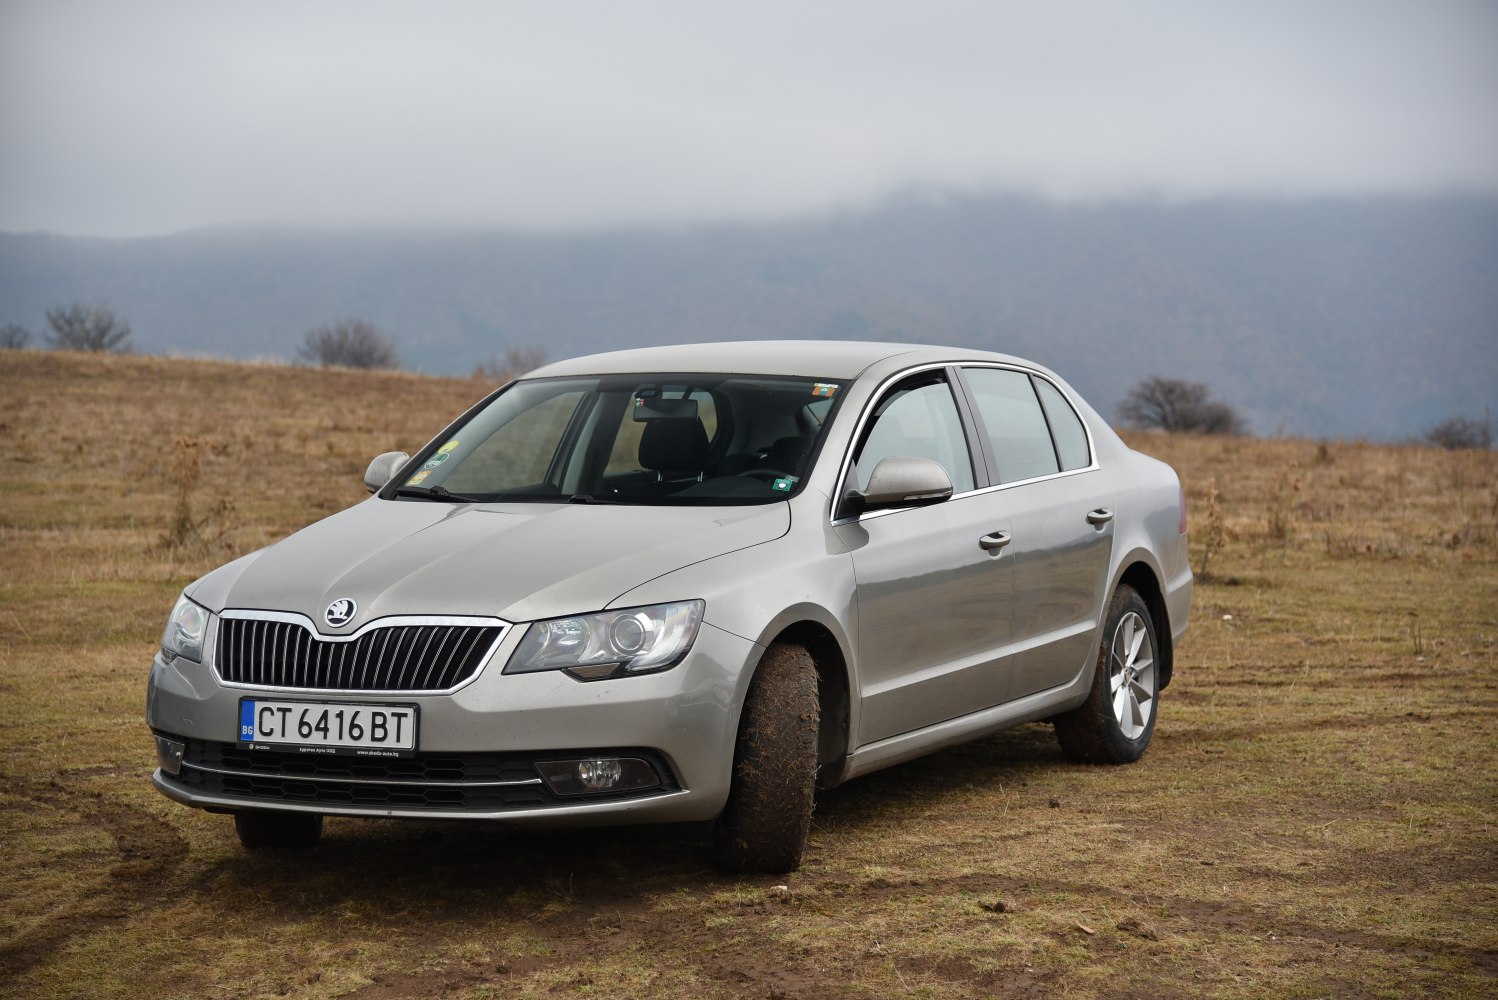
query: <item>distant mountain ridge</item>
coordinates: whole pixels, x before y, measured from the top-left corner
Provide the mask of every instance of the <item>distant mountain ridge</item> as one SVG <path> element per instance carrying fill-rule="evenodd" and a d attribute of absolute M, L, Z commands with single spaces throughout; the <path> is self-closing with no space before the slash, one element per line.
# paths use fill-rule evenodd
<path fill-rule="evenodd" d="M 540 345 L 551 359 L 620 347 L 703 340 L 798 338 L 906 340 L 989 348 L 1029 357 L 1055 368 L 1108 415 L 1138 379 L 1152 373 L 1201 380 L 1248 418 L 1256 432 L 1389 439 L 1417 434 L 1443 417 L 1498 407 L 1498 201 L 1454 197 L 1422 200 L 1222 201 L 1173 206 L 1118 203 L 1070 206 L 1013 198 L 898 199 L 868 211 L 781 222 L 563 235 L 481 232 L 306 233 L 224 229 L 145 239 L 108 240 L 0 233 L 0 323 L 21 322 L 40 339 L 47 307 L 76 300 L 106 302 L 132 324 L 138 352 L 291 358 L 307 328 L 348 315 L 367 317 L 394 336 L 407 366 L 435 373 L 464 373 L 510 346 Z"/>

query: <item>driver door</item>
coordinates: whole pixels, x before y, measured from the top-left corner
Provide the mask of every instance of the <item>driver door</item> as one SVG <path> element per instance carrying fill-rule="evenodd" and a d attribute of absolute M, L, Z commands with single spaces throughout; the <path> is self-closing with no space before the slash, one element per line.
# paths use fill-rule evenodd
<path fill-rule="evenodd" d="M 1011 631 L 1012 561 L 995 541 L 1010 529 L 1006 518 L 996 511 L 991 496 L 974 492 L 976 479 L 967 430 L 945 369 L 931 369 L 903 379 L 887 390 L 873 406 L 855 449 L 848 482 L 862 491 L 873 469 L 883 457 L 908 456 L 932 459 L 944 467 L 953 483 L 953 498 L 933 505 L 870 512 L 839 522 L 835 528 L 852 555 L 857 586 L 857 650 L 861 705 L 857 746 L 869 744 L 999 704 L 1006 698 L 1009 680 L 1006 653 Z"/>

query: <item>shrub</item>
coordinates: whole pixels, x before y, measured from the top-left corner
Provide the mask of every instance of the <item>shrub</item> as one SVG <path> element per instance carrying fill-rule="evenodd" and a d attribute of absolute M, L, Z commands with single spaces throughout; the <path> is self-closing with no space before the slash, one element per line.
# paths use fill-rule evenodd
<path fill-rule="evenodd" d="M 61 306 L 47 311 L 46 318 L 52 331 L 47 337 L 50 347 L 61 350 L 125 353 L 130 351 L 131 328 L 129 324 L 118 318 L 111 308 L 103 306 L 85 306 L 79 302 L 68 306 Z"/>
<path fill-rule="evenodd" d="M 545 349 L 533 345 L 507 348 L 502 359 L 491 358 L 475 367 L 473 378 L 504 385 L 545 363 Z"/>
<path fill-rule="evenodd" d="M 0 330 L 0 349 L 18 349 L 26 347 L 31 339 L 31 333 L 24 327 L 15 323 L 6 323 Z"/>
<path fill-rule="evenodd" d="M 1150 375 L 1133 388 L 1118 410 L 1124 422 L 1137 428 L 1198 433 L 1234 435 L 1244 433 L 1245 425 L 1241 417 L 1228 405 L 1211 399 L 1207 387 L 1201 383 Z"/>
<path fill-rule="evenodd" d="M 1450 450 L 1488 450 L 1492 444 L 1492 425 L 1491 414 L 1485 414 L 1482 420 L 1471 419 L 1459 416 L 1453 417 L 1439 422 L 1426 432 L 1425 439 L 1428 443 Z"/>
<path fill-rule="evenodd" d="M 308 331 L 297 354 L 302 360 L 320 367 L 332 366 L 365 369 L 391 369 L 400 367 L 400 361 L 393 341 L 369 321 L 357 318 L 346 318 L 328 326 L 320 326 Z"/>

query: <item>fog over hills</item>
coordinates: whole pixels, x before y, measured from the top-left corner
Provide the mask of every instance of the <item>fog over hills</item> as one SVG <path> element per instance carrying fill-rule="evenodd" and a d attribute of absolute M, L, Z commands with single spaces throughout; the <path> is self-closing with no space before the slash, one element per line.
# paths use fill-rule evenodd
<path fill-rule="evenodd" d="M 40 340 L 46 307 L 79 300 L 108 304 L 133 325 L 138 352 L 291 358 L 306 329 L 347 315 L 369 318 L 395 338 L 408 368 L 461 375 L 510 346 L 540 345 L 552 358 L 621 347 L 704 340 L 795 338 L 902 340 L 977 346 L 1026 356 L 1055 368 L 1108 415 L 1137 379 L 1152 373 L 1201 380 L 1249 419 L 1255 432 L 1390 439 L 1418 434 L 1439 418 L 1498 407 L 1498 202 L 1468 198 L 1064 205 L 1012 198 L 906 197 L 868 211 L 781 222 L 553 235 L 492 232 L 319 232 L 211 230 L 158 238 L 105 240 L 0 233 L 0 323 L 21 322 Z"/>

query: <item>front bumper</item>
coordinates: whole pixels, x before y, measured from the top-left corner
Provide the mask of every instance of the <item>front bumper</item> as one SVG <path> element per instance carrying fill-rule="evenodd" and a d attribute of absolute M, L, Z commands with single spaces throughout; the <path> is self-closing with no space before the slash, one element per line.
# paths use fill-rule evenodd
<path fill-rule="evenodd" d="M 757 645 L 704 623 L 686 661 L 663 673 L 584 683 L 557 671 L 507 675 L 500 671 L 525 629 L 513 629 L 472 683 L 450 694 L 409 693 L 398 700 L 420 707 L 419 744 L 415 756 L 382 763 L 352 757 L 298 756 L 295 751 L 248 751 L 237 744 L 240 698 L 272 694 L 222 683 L 206 662 L 154 659 L 148 684 L 147 722 L 158 735 L 186 744 L 178 774 L 156 770 L 152 784 L 165 795 L 186 805 L 213 810 L 267 809 L 351 816 L 488 819 L 529 826 L 580 825 L 710 820 L 720 813 L 728 795 L 743 682 L 761 652 Z M 662 780 L 658 786 L 629 792 L 576 796 L 556 795 L 539 778 L 535 763 L 592 756 L 630 757 L 647 761 Z M 347 691 L 307 691 L 296 698 L 388 704 L 390 696 L 370 697 Z"/>

